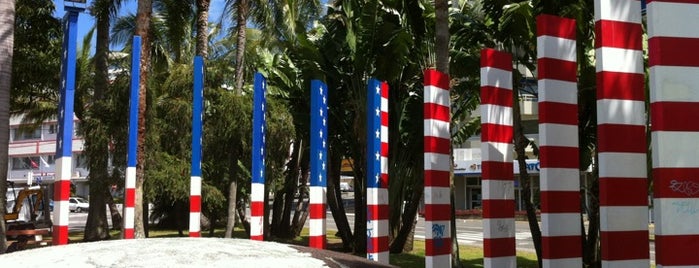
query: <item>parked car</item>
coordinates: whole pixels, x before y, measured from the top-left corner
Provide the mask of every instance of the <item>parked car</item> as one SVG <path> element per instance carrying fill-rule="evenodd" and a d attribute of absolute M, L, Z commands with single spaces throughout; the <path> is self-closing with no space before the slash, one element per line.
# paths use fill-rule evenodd
<path fill-rule="evenodd" d="M 346 182 L 341 182 L 340 185 L 340 190 L 343 192 L 349 192 L 353 191 L 353 190 L 350 184 Z"/>
<path fill-rule="evenodd" d="M 72 212 L 84 212 L 88 211 L 89 207 L 89 202 L 86 200 L 80 197 L 70 197 L 69 200 L 69 210 Z"/>

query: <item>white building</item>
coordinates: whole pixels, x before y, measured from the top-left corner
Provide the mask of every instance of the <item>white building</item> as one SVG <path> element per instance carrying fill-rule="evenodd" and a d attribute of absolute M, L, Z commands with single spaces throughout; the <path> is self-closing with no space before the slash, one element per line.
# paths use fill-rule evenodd
<path fill-rule="evenodd" d="M 26 124 L 22 124 L 22 116 L 13 116 L 10 120 L 10 133 L 8 171 L 8 181 L 14 183 L 16 187 L 29 184 L 52 184 L 54 180 L 56 145 L 58 127 L 56 119 L 45 120 L 39 127 L 33 128 Z M 88 174 L 86 158 L 82 154 L 84 146 L 84 139 L 76 135 L 76 131 L 73 131 L 72 148 L 73 157 L 72 184 L 73 195 L 88 197 L 89 190 L 86 178 Z M 79 128 L 79 120 L 73 116 L 75 130 Z M 32 180 L 28 180 L 33 176 Z"/>

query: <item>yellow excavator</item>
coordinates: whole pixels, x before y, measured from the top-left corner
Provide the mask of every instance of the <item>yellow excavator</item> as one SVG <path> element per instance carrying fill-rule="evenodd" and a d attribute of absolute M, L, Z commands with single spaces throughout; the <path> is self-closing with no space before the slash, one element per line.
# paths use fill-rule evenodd
<path fill-rule="evenodd" d="M 50 228 L 52 224 L 50 217 L 50 213 L 51 207 L 43 204 L 50 204 L 48 197 L 45 193 L 45 187 L 41 186 L 36 186 L 20 188 L 16 188 L 11 184 L 6 195 L 8 207 L 4 218 L 7 230 L 18 229 Z"/>

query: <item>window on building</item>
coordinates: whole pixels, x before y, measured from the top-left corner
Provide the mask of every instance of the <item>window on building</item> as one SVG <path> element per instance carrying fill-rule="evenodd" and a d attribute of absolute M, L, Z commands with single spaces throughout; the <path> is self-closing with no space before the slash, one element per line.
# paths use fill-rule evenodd
<path fill-rule="evenodd" d="M 11 158 L 11 169 L 14 170 L 23 170 L 38 169 L 40 164 L 40 161 L 38 156 L 34 157 L 15 157 Z"/>
<path fill-rule="evenodd" d="M 13 140 L 15 141 L 28 140 L 32 140 L 41 139 L 41 128 L 28 129 L 26 128 L 15 128 L 14 131 L 14 135 Z"/>
<path fill-rule="evenodd" d="M 74 159 L 76 168 L 87 168 L 88 166 L 88 160 L 86 155 L 80 154 L 75 154 Z"/>
<path fill-rule="evenodd" d="M 57 124 L 50 124 L 49 126 L 48 133 L 51 134 L 56 134 L 58 131 Z"/>

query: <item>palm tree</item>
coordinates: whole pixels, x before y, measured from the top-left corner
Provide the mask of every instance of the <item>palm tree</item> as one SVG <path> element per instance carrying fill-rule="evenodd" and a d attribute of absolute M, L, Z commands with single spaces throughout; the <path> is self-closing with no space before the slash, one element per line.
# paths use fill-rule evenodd
<path fill-rule="evenodd" d="M 196 19 L 196 27 L 197 25 L 196 34 L 196 55 L 201 55 L 204 59 L 208 58 L 208 32 L 209 34 L 208 24 L 209 10 L 210 0 L 196 0 L 196 10 L 197 14 Z"/>
<path fill-rule="evenodd" d="M 0 216 L 4 219 L 5 213 L 6 201 L 4 197 L 7 190 L 7 180 L 9 133 L 9 119 L 10 93 L 12 73 L 12 63 L 14 36 L 15 0 L 4 0 L 0 2 L 0 176 L 2 179 L 0 181 L 0 207 L 4 208 L 0 210 Z M 4 253 L 6 249 L 5 225 L 4 220 L 0 222 L 0 253 Z"/>

